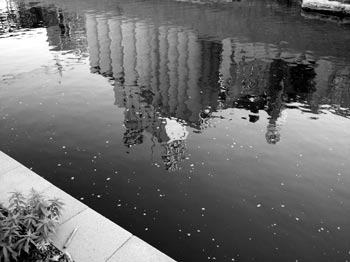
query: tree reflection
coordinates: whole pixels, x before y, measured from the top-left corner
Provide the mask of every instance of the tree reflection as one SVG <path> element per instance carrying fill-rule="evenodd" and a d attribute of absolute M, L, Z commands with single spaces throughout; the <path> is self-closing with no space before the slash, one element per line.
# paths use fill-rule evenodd
<path fill-rule="evenodd" d="M 286 103 L 303 100 L 304 102 L 312 93 L 316 91 L 314 79 L 316 75 L 312 66 L 306 65 L 302 55 L 296 59 L 293 63 L 288 62 L 281 58 L 281 54 L 277 53 L 275 59 L 265 67 L 268 73 L 263 85 L 257 85 L 253 88 L 248 88 L 248 93 L 243 91 L 233 102 L 235 108 L 243 108 L 250 111 L 249 117 L 249 121 L 254 123 L 260 119 L 259 114 L 259 110 L 263 110 L 269 115 L 267 130 L 265 136 L 267 143 L 272 144 L 276 144 L 281 140 L 280 133 L 283 124 L 286 120 L 286 114 L 283 115 L 283 110 L 287 108 Z M 249 81 L 249 83 L 254 83 L 254 79 Z M 246 81 L 244 81 L 242 85 L 246 86 Z M 263 71 L 260 75 L 266 75 Z M 254 68 L 254 63 L 251 68 Z"/>
<path fill-rule="evenodd" d="M 269 116 L 269 122 L 265 136 L 267 143 L 271 144 L 275 144 L 280 141 L 280 132 L 281 126 L 276 124 L 279 118 L 284 107 L 283 95 L 285 88 L 286 83 L 289 79 L 288 75 L 289 71 L 288 70 L 287 63 L 279 58 L 275 58 L 270 65 L 269 76 L 269 87 L 267 91 L 267 100 L 266 111 Z"/>
<path fill-rule="evenodd" d="M 185 159 L 186 153 L 186 144 L 185 140 L 176 140 L 169 143 L 164 144 L 164 152 L 162 156 L 162 159 L 166 170 L 171 171 L 176 171 L 180 169 L 179 164 L 179 163 Z"/>
<path fill-rule="evenodd" d="M 124 146 L 131 147 L 135 145 L 142 144 L 143 142 L 143 129 L 141 128 L 139 128 L 138 123 L 137 121 L 126 121 L 123 123 L 125 123 L 126 131 L 124 132 L 123 139 Z"/>

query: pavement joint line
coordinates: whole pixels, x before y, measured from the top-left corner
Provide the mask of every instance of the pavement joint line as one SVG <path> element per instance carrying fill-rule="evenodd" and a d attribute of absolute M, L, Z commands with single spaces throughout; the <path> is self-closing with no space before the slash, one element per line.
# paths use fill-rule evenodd
<path fill-rule="evenodd" d="M 78 212 L 71 217 L 62 222 L 59 223 L 60 226 L 66 223 L 75 217 L 79 215 L 85 211 L 89 209 L 89 207 L 86 207 L 86 208 Z"/>
<path fill-rule="evenodd" d="M 7 170 L 3 173 L 1 174 L 4 175 L 12 171 L 21 167 L 25 167 L 23 165 L 19 164 L 19 165 L 9 169 L 10 170 Z"/>
<path fill-rule="evenodd" d="M 21 165 L 17 165 L 19 166 L 16 166 L 10 169 L 3 173 L 3 175 L 4 175 L 16 169 L 21 167 Z"/>
<path fill-rule="evenodd" d="M 121 248 L 126 245 L 129 240 L 133 237 L 135 236 L 133 235 L 131 235 L 128 239 L 117 248 L 105 261 L 106 262 L 108 262 Z"/>

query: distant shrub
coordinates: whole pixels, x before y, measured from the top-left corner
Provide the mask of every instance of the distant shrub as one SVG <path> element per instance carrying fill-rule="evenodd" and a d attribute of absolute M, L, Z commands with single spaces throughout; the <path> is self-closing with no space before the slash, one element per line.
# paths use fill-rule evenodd
<path fill-rule="evenodd" d="M 50 244 L 49 239 L 50 235 L 55 233 L 59 218 L 61 214 L 63 203 L 56 198 L 47 200 L 39 193 L 33 190 L 32 191 L 27 198 L 22 194 L 18 192 L 13 193 L 9 199 L 9 206 L 7 207 L 0 203 L 0 262 L 5 262 L 16 261 L 23 256 L 29 256 L 30 253 L 34 252 L 44 252 Z"/>

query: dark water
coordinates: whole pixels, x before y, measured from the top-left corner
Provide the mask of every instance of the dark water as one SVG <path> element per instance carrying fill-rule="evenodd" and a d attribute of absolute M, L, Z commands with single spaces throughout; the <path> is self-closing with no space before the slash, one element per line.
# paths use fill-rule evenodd
<path fill-rule="evenodd" d="M 160 0 L 130 1 L 95 1 L 91 0 L 27 2 L 0 0 L 0 149 L 32 169 L 53 183 L 177 260 L 186 261 L 350 261 L 350 170 L 350 27 L 344 19 L 302 12 L 298 1 L 251 0 L 233 1 L 182 1 Z"/>

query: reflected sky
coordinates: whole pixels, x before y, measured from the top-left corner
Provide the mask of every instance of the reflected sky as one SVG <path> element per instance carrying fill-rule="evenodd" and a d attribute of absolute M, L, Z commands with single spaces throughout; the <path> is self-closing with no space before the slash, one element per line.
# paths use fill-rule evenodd
<path fill-rule="evenodd" d="M 344 261 L 349 258 L 348 223 L 350 177 L 348 173 L 350 122 L 350 71 L 349 27 L 344 21 L 301 12 L 298 1 L 279 2 L 274 0 L 220 1 L 51 1 L 37 2 L 0 0 L 0 47 L 2 51 L 0 62 L 0 149 L 35 171 L 56 185 L 179 261 Z"/>

